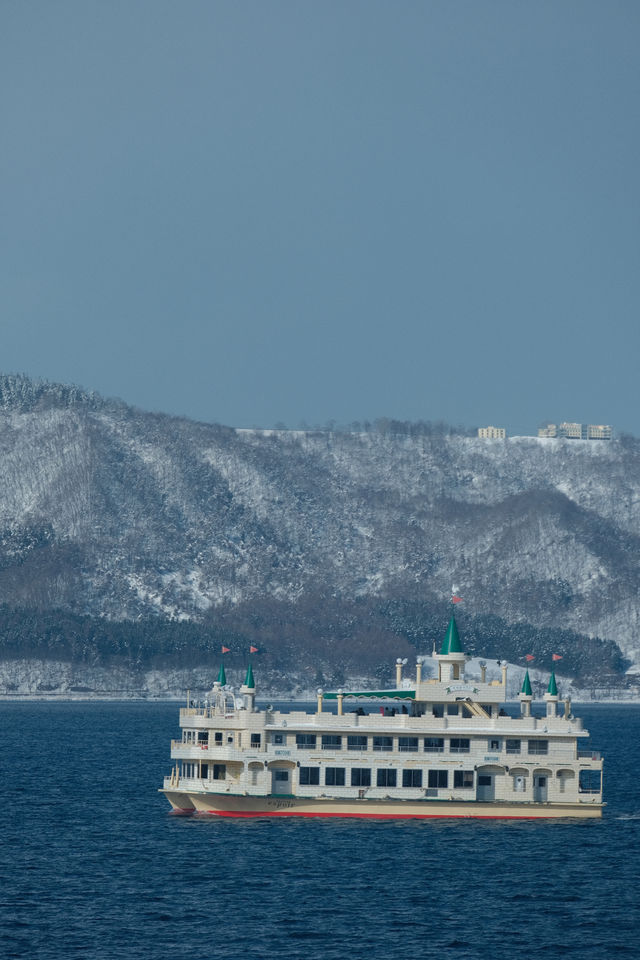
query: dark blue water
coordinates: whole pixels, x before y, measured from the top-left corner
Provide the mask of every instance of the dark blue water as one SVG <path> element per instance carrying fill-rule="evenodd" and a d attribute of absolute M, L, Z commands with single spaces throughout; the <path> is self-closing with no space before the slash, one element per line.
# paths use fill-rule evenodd
<path fill-rule="evenodd" d="M 0 956 L 8 958 L 191 958 L 291 958 L 313 960 L 432 957 L 447 958 L 579 957 L 588 960 L 638 956 L 638 918 L 640 814 L 640 706 L 602 706 L 576 709 L 588 721 L 594 747 L 605 751 L 605 792 L 608 805 L 603 820 L 579 822 L 260 820 L 187 819 L 169 816 L 167 802 L 155 791 L 170 770 L 169 739 L 178 735 L 178 705 L 0 703 L 1 736 L 2 830 L 0 849 Z"/>

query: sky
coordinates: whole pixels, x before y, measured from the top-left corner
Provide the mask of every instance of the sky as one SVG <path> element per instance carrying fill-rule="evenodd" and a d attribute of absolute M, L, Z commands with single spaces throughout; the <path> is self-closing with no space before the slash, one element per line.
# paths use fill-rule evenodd
<path fill-rule="evenodd" d="M 542 420 L 605 423 L 640 436 L 638 381 L 640 334 L 640 4 L 635 0 L 314 0 L 28 0 L 0 0 L 0 304 L 0 371 L 73 384 L 152 410 L 241 427 L 375 420 L 380 417 L 506 427 L 510 434 L 535 433 Z"/>

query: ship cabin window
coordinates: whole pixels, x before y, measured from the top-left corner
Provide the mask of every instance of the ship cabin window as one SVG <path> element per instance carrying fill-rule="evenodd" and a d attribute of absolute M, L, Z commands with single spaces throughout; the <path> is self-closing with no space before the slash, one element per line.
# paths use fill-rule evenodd
<path fill-rule="evenodd" d="M 194 778 L 196 775 L 196 764 L 192 763 L 184 763 L 182 766 L 182 776 L 186 778 Z"/>
<path fill-rule="evenodd" d="M 201 763 L 200 778 L 203 779 L 209 779 L 209 763 Z"/>
<path fill-rule="evenodd" d="M 447 704 L 447 715 L 452 716 L 457 716 L 459 713 L 459 704 Z"/>
<path fill-rule="evenodd" d="M 521 743 L 520 739 L 506 739 L 506 754 L 519 754 L 521 751 Z"/>
<path fill-rule="evenodd" d="M 470 753 L 470 738 L 451 738 L 450 743 L 450 753 Z"/>
<path fill-rule="evenodd" d="M 482 775 L 478 774 L 478 785 L 481 786 L 490 787 L 492 784 L 492 779 L 491 775 Z"/>
<path fill-rule="evenodd" d="M 213 764 L 213 780 L 222 780 L 226 779 L 226 764 Z"/>
<path fill-rule="evenodd" d="M 424 741 L 424 751 L 431 753 L 444 753 L 444 738 L 436 737 L 426 737 Z"/>
<path fill-rule="evenodd" d="M 198 735 L 198 743 L 201 744 L 207 744 L 208 742 L 208 731 L 199 731 L 197 737 Z"/>
<path fill-rule="evenodd" d="M 529 755 L 548 755 L 548 740 L 537 739 L 528 741 L 528 751 Z"/>
<path fill-rule="evenodd" d="M 185 743 L 191 743 L 195 742 L 196 731 L 190 730 L 185 730 L 183 734 Z"/>
<path fill-rule="evenodd" d="M 600 793 L 601 789 L 601 770 L 596 770 L 584 769 L 579 771 L 579 793 Z"/>
<path fill-rule="evenodd" d="M 296 743 L 297 749 L 315 749 L 316 745 L 316 734 L 298 733 L 296 736 Z"/>
<path fill-rule="evenodd" d="M 330 786 L 345 786 L 345 768 L 326 767 L 325 770 L 325 785 Z"/>
<path fill-rule="evenodd" d="M 274 769 L 274 778 L 276 782 L 288 782 L 289 774 L 288 770 L 284 769 Z"/>
<path fill-rule="evenodd" d="M 215 740 L 215 744 L 218 745 L 222 745 L 223 740 L 223 736 L 222 732 L 218 731 L 219 732 L 215 732 L 214 738 Z"/>
<path fill-rule="evenodd" d="M 351 773 L 351 786 L 360 787 L 369 787 L 371 784 L 371 770 L 368 768 L 352 768 Z"/>
<path fill-rule="evenodd" d="M 400 752 L 418 752 L 418 737 L 399 737 L 399 744 L 398 748 Z"/>
<path fill-rule="evenodd" d="M 396 787 L 397 783 L 396 774 L 396 769 L 377 769 L 377 787 Z"/>
<path fill-rule="evenodd" d="M 488 742 L 488 750 L 491 752 L 499 752 L 501 749 L 501 743 L 500 739 L 490 738 Z"/>
<path fill-rule="evenodd" d="M 373 736 L 373 751 L 391 751 L 393 748 L 393 738 L 388 736 Z"/>
<path fill-rule="evenodd" d="M 252 733 L 250 742 L 251 748 L 260 748 L 261 744 L 261 733 Z"/>
<path fill-rule="evenodd" d="M 436 718 L 443 718 L 444 714 L 444 709 L 443 705 L 437 704 L 432 706 L 432 716 Z"/>
<path fill-rule="evenodd" d="M 402 771 L 402 784 L 403 788 L 418 788 L 422 787 L 422 770 L 416 770 L 406 769 Z"/>
<path fill-rule="evenodd" d="M 492 715 L 492 705 L 490 704 L 481 704 L 482 709 L 484 709 L 488 716 L 491 717 Z"/>
<path fill-rule="evenodd" d="M 319 767 L 313 767 L 301 766 L 299 772 L 299 784 L 303 786 L 306 785 L 319 785 L 319 774 L 320 772 Z"/>
<path fill-rule="evenodd" d="M 454 788 L 468 789 L 472 789 L 474 784 L 474 775 L 473 771 L 459 770 L 454 770 Z"/>
<path fill-rule="evenodd" d="M 273 745 L 282 745 L 285 741 L 284 737 L 285 735 L 281 733 L 273 733 L 271 736 L 271 741 Z"/>
<path fill-rule="evenodd" d="M 428 784 L 429 788 L 446 788 L 448 785 L 448 770 L 428 770 Z"/>
<path fill-rule="evenodd" d="M 322 750 L 342 750 L 342 738 L 340 735 L 324 734 L 322 737 Z"/>
<path fill-rule="evenodd" d="M 358 751 L 367 750 L 367 737 L 360 735 L 350 735 L 347 739 L 348 750 Z"/>

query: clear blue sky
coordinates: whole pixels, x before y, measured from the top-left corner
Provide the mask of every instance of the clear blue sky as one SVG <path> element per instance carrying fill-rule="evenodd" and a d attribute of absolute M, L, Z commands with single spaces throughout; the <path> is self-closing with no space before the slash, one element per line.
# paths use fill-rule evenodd
<path fill-rule="evenodd" d="M 640 335 L 640 2 L 613 0 L 387 0 L 180 0 L 3 0 L 0 18 L 1 207 L 0 212 L 0 370 L 73 383 L 151 409 L 239 426 L 339 422 L 386 417 L 504 425 L 512 432 L 533 432 L 543 418 L 605 422 L 640 435 L 640 406 L 637 401 Z"/>

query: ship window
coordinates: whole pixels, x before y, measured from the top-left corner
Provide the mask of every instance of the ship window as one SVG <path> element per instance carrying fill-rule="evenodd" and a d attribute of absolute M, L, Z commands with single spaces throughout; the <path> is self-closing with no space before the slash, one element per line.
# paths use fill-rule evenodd
<path fill-rule="evenodd" d="M 298 733 L 296 736 L 296 745 L 298 749 L 314 749 L 316 745 L 316 734 Z"/>
<path fill-rule="evenodd" d="M 338 735 L 330 735 L 322 735 L 322 750 L 341 750 L 342 746 L 342 737 Z"/>
<path fill-rule="evenodd" d="M 261 744 L 261 734 L 257 733 L 251 733 L 251 748 L 259 748 Z"/>
<path fill-rule="evenodd" d="M 300 785 L 319 785 L 319 767 L 304 767 L 300 767 L 299 776 L 299 781 Z"/>
<path fill-rule="evenodd" d="M 373 751 L 391 751 L 393 748 L 393 738 L 386 736 L 373 736 Z"/>
<path fill-rule="evenodd" d="M 204 743 L 208 743 L 208 732 L 206 731 L 199 731 L 197 737 L 198 735 L 198 743 L 200 744 Z"/>
<path fill-rule="evenodd" d="M 428 770 L 428 784 L 429 788 L 446 788 L 448 785 L 448 770 Z"/>
<path fill-rule="evenodd" d="M 368 768 L 352 768 L 351 773 L 351 786 L 364 787 L 369 787 L 371 784 L 371 770 Z"/>
<path fill-rule="evenodd" d="M 377 769 L 377 787 L 396 787 L 396 769 Z"/>
<path fill-rule="evenodd" d="M 596 770 L 584 769 L 579 771 L 579 793 L 600 793 L 601 787 L 601 770 Z"/>
<path fill-rule="evenodd" d="M 548 754 L 548 740 L 535 739 L 537 740 L 528 740 L 528 753 L 531 755 L 544 755 Z"/>
<path fill-rule="evenodd" d="M 326 767 L 325 770 L 325 785 L 330 786 L 345 786 L 345 768 Z"/>
<path fill-rule="evenodd" d="M 215 744 L 217 745 L 221 745 L 223 740 L 223 736 L 222 732 L 215 732 Z"/>
<path fill-rule="evenodd" d="M 282 745 L 284 742 L 284 735 L 280 733 L 273 733 L 272 736 L 272 743 L 275 745 Z"/>
<path fill-rule="evenodd" d="M 213 780 L 224 780 L 226 777 L 226 764 L 213 764 Z"/>
<path fill-rule="evenodd" d="M 492 783 L 492 779 L 491 775 L 482 775 L 478 774 L 478 785 L 483 786 L 490 787 Z"/>
<path fill-rule="evenodd" d="M 418 737 L 399 737 L 399 752 L 418 752 Z"/>
<path fill-rule="evenodd" d="M 201 763 L 200 779 L 208 779 L 209 775 L 209 767 L 208 763 Z"/>
<path fill-rule="evenodd" d="M 521 751 L 521 743 L 520 739 L 506 739 L 506 750 L 507 754 L 519 754 Z"/>
<path fill-rule="evenodd" d="M 450 753 L 466 753 L 470 752 L 470 742 L 469 738 L 451 738 L 450 743 Z"/>
<path fill-rule="evenodd" d="M 289 777 L 289 771 L 285 769 L 274 769 L 274 778 L 276 782 L 283 782 L 288 781 Z"/>
<path fill-rule="evenodd" d="M 473 784 L 474 776 L 473 771 L 459 770 L 454 770 L 454 788 L 470 789 L 473 788 Z"/>
<path fill-rule="evenodd" d="M 447 704 L 447 714 L 451 716 L 457 716 L 459 713 L 459 708 L 458 704 Z"/>
<path fill-rule="evenodd" d="M 444 752 L 444 739 L 436 737 L 427 737 L 424 741 L 424 751 L 431 753 L 440 753 Z"/>
<path fill-rule="evenodd" d="M 347 737 L 348 750 L 367 750 L 367 736 L 353 735 Z"/>
<path fill-rule="evenodd" d="M 492 705 L 490 704 L 481 704 L 481 706 L 485 711 L 488 715 L 490 718 L 492 715 Z"/>
<path fill-rule="evenodd" d="M 406 788 L 418 788 L 422 786 L 422 770 L 415 770 L 407 769 L 402 771 L 402 786 Z"/>
<path fill-rule="evenodd" d="M 500 751 L 501 747 L 501 741 L 498 739 L 489 739 L 488 743 L 488 747 L 489 751 Z"/>

